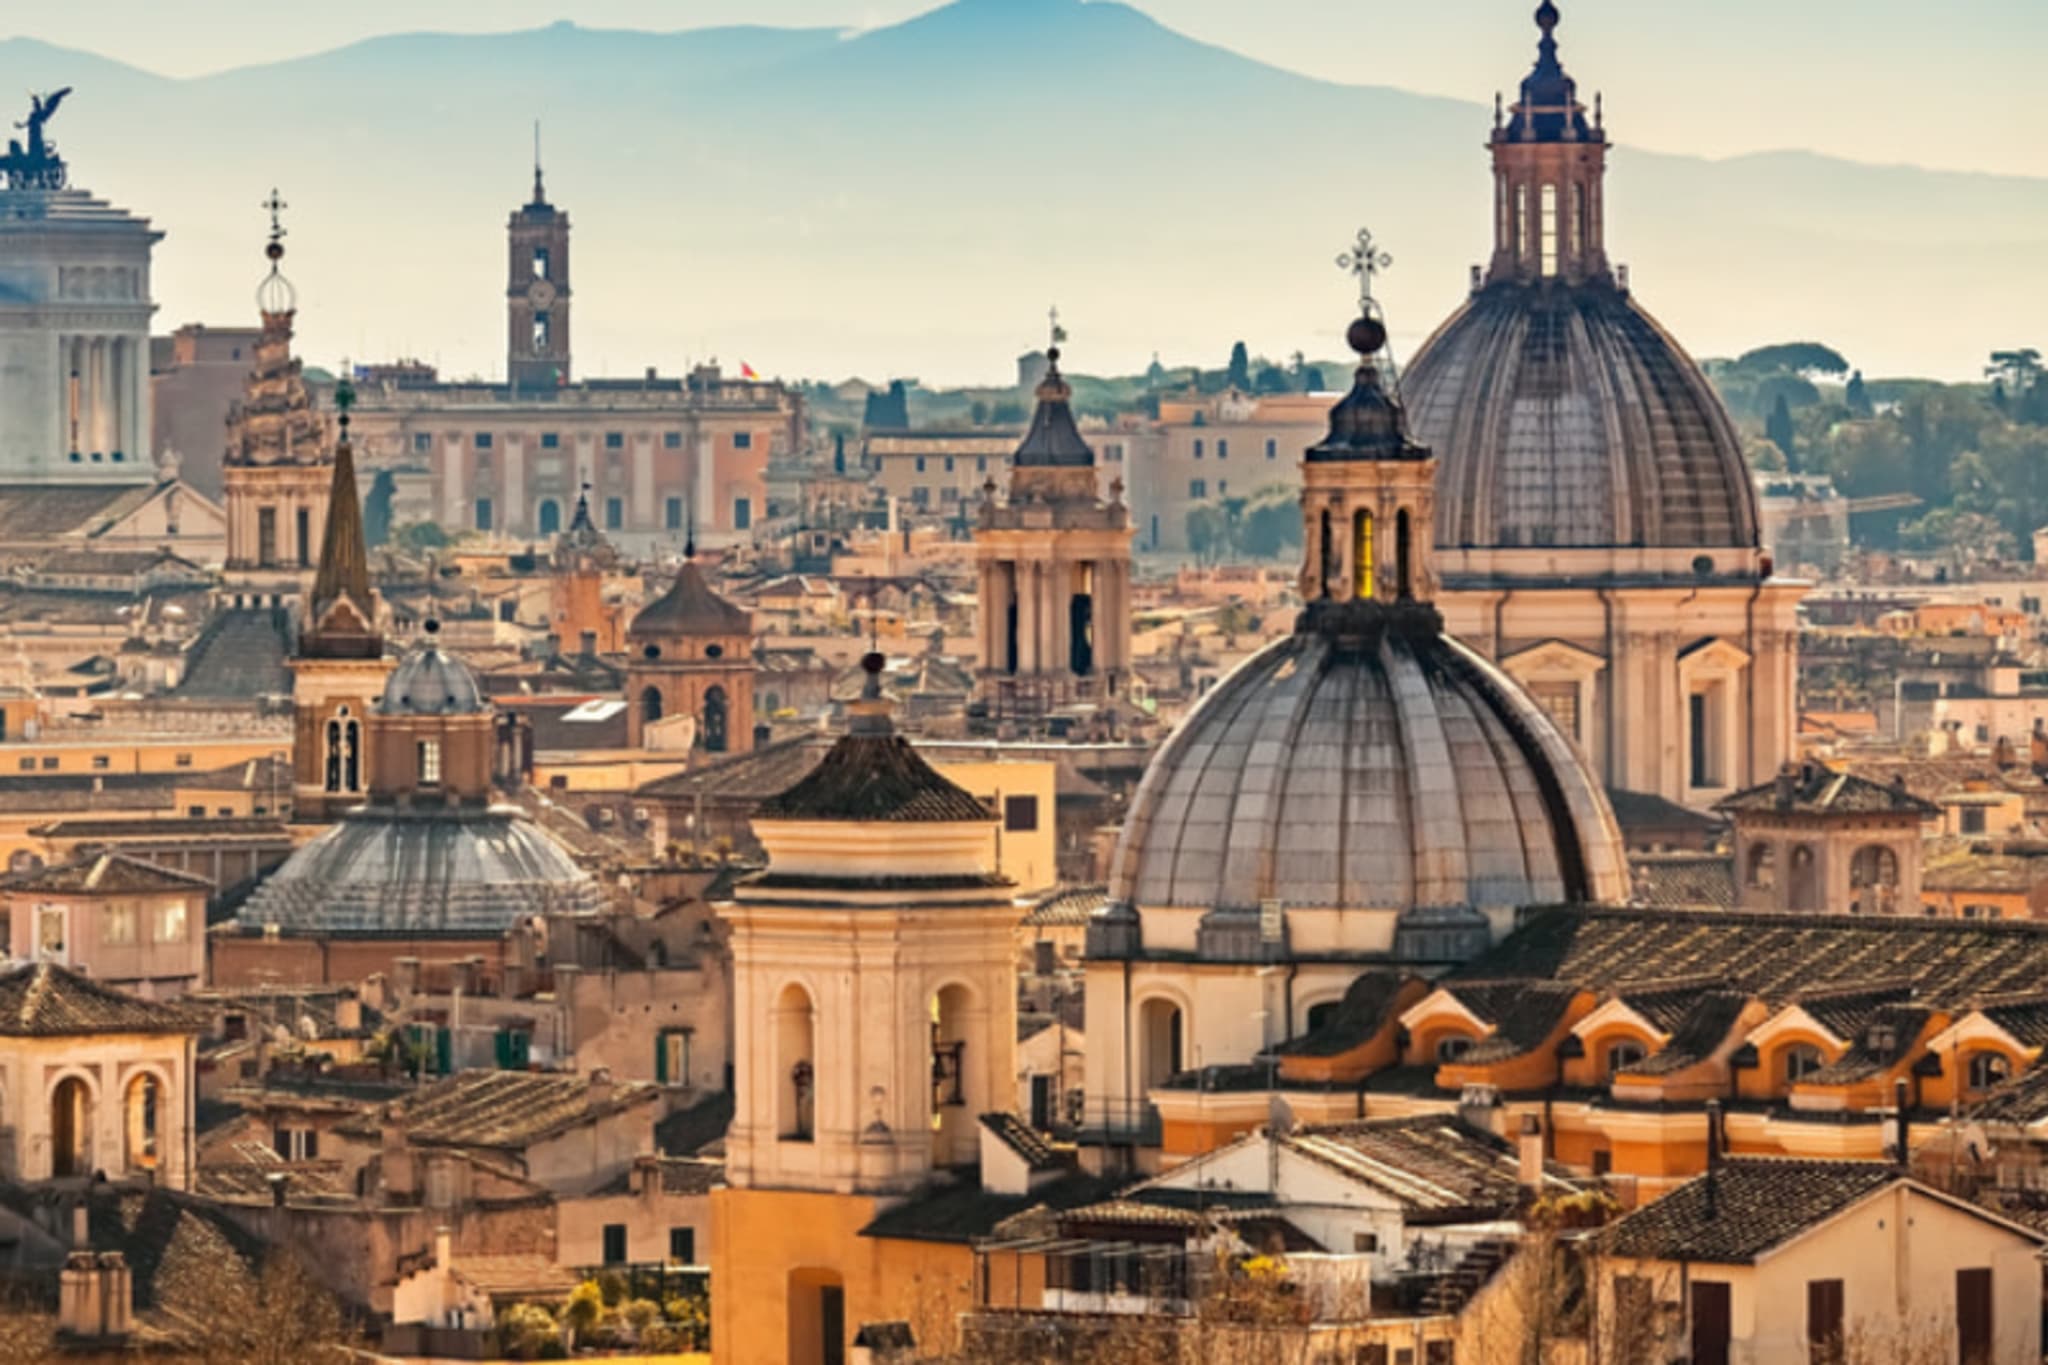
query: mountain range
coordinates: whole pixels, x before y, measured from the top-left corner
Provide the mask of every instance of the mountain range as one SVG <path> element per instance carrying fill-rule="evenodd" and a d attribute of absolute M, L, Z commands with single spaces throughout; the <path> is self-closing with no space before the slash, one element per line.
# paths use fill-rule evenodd
<path fill-rule="evenodd" d="M 1186 38 L 1122 4 L 1079 0 L 961 0 L 902 24 L 864 32 L 727 28 L 660 34 L 555 26 L 499 35 L 398 34 L 292 60 L 178 80 L 25 38 L 0 42 L 0 88 L 77 88 L 50 129 L 79 184 L 164 228 L 155 283 L 162 325 L 251 323 L 266 220 L 257 204 L 275 184 L 290 204 L 287 271 L 299 289 L 302 352 L 318 363 L 418 355 L 458 374 L 503 369 L 504 216 L 529 196 L 531 125 L 541 120 L 548 194 L 573 220 L 573 334 L 578 372 L 627 374 L 714 357 L 791 377 L 917 375 L 932 383 L 990 382 L 1044 335 L 1046 307 L 1058 303 L 1078 369 L 1129 373 L 1152 358 L 1217 365 L 1237 338 L 1261 354 L 1331 353 L 1355 304 L 1332 260 L 1366 223 L 1397 259 L 1381 288 L 1398 346 L 1410 352 L 1457 303 L 1490 245 L 1489 104 L 1413 95 L 1361 50 L 1356 85 L 1313 80 Z M 1631 265 L 1636 294 L 1699 355 L 1803 337 L 1831 342 L 1872 374 L 1974 375 L 1991 348 L 2033 343 L 2048 302 L 2048 180 L 1864 165 L 1793 151 L 1714 161 L 1629 150 L 1627 111 L 1610 106 L 1609 251 Z M 1573 70 L 1589 92 L 1600 73 Z"/>

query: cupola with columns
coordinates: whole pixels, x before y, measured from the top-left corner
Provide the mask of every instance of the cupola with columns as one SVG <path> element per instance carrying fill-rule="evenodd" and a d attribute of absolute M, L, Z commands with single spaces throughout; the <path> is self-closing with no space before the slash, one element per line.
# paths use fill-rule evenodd
<path fill-rule="evenodd" d="M 1541 33 L 1537 63 L 1522 85 L 1518 101 L 1508 110 L 1497 109 L 1491 144 L 1495 173 L 1495 249 L 1486 282 L 1561 279 L 1572 285 L 1609 278 L 1610 269 L 1604 246 L 1604 180 L 1608 145 L 1597 97 L 1592 120 L 1578 99 L 1576 83 L 1561 65 L 1555 31 L 1561 17 L 1553 0 L 1544 0 L 1535 16 Z"/>

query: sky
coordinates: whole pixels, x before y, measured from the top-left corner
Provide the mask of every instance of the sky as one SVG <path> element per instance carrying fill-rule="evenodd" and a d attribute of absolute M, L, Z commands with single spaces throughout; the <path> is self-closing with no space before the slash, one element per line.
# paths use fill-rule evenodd
<path fill-rule="evenodd" d="M 1619 139 L 1650 149 L 1713 156 L 1798 147 L 1866 161 L 2048 177 L 2048 141 L 2031 130 L 2039 65 L 2048 52 L 2047 0 L 1564 0 L 1567 59 L 1576 70 L 1601 72 L 1610 119 Z M 881 26 L 935 7 L 932 0 L 353 0 L 347 5 L 280 5 L 274 0 L 48 0 L 10 8 L 11 33 L 83 49 L 166 75 L 185 76 L 318 51 L 379 34 L 427 29 L 489 31 L 537 26 L 567 18 L 585 26 L 671 30 L 722 24 Z M 1479 100 L 1527 62 L 1527 36 L 1492 21 L 1511 0 L 1136 0 L 1136 7 L 1191 36 L 1309 75 Z"/>

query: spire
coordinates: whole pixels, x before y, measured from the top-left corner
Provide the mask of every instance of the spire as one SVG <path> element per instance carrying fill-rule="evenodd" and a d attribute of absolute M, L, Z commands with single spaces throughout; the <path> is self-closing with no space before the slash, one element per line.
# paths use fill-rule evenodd
<path fill-rule="evenodd" d="M 539 208 L 548 206 L 544 188 L 541 149 L 541 127 L 540 122 L 537 118 L 534 123 L 534 173 L 532 199 L 530 207 Z"/>
<path fill-rule="evenodd" d="M 1410 440 L 1398 396 L 1382 378 L 1382 358 L 1388 371 L 1392 369 L 1388 332 L 1372 288 L 1375 277 L 1393 264 L 1393 258 L 1379 247 L 1369 229 L 1360 229 L 1352 248 L 1337 258 L 1338 267 L 1359 278 L 1359 316 L 1347 329 L 1347 342 L 1360 358 L 1351 391 L 1331 409 L 1329 431 L 1323 442 L 1309 449 L 1305 457 L 1311 464 L 1363 460 L 1426 460 L 1430 452 Z"/>
<path fill-rule="evenodd" d="M 332 656 L 340 652 L 374 657 L 382 652 L 375 628 L 365 537 L 349 434 L 350 412 L 356 397 L 345 372 L 335 390 L 339 432 L 320 559 L 314 582 L 302 648 L 302 653 Z M 333 609 L 346 603 L 360 619 L 354 623 L 329 621 Z"/>
<path fill-rule="evenodd" d="M 1050 313 L 1050 342 L 1047 352 L 1047 371 L 1036 389 L 1037 407 L 1030 429 L 1013 457 L 1012 469 L 1061 467 L 1087 468 L 1095 466 L 1095 454 L 1082 437 L 1070 407 L 1072 391 L 1059 368 L 1061 344 L 1068 338 L 1055 307 Z"/>
<path fill-rule="evenodd" d="M 1576 85 L 1561 64 L 1555 32 L 1562 16 L 1553 0 L 1543 0 L 1534 15 L 1540 34 L 1536 64 L 1521 86 L 1521 98 L 1513 109 L 1513 119 L 1495 137 L 1515 142 L 1562 142 L 1599 140 L 1599 130 L 1587 121 L 1584 107 L 1577 102 Z"/>
<path fill-rule="evenodd" d="M 256 297 L 266 331 L 277 329 L 289 334 L 291 319 L 295 311 L 295 289 L 281 272 L 281 261 L 285 254 L 283 239 L 287 233 L 281 222 L 282 211 L 288 206 L 274 187 L 261 206 L 269 213 L 270 225 L 265 255 L 270 263 L 269 272 L 259 286 Z"/>

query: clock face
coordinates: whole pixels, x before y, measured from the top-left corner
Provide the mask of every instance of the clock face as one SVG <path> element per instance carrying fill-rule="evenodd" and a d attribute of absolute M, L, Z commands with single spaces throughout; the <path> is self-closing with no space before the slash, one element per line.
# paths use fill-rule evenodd
<path fill-rule="evenodd" d="M 556 291 L 551 282 L 545 279 L 539 279 L 532 284 L 527 292 L 527 298 L 534 307 L 546 310 L 556 299 Z"/>

